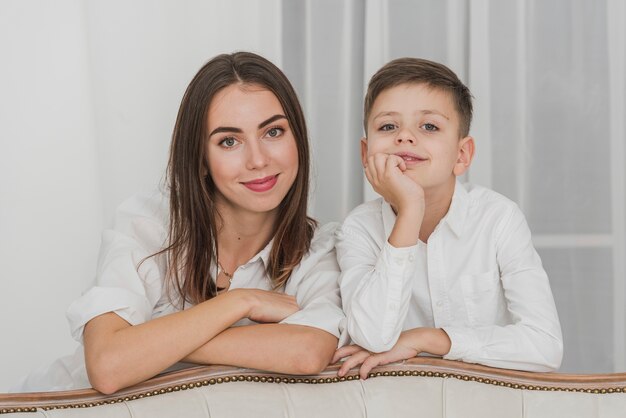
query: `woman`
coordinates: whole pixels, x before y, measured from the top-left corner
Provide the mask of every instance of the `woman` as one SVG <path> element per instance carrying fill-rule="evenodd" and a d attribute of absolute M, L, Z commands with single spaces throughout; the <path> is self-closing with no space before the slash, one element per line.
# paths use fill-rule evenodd
<path fill-rule="evenodd" d="M 336 348 L 343 316 L 336 283 L 338 272 L 334 251 L 333 226 L 320 227 L 306 215 L 309 168 L 309 150 L 305 121 L 296 94 L 284 74 L 270 62 L 255 54 L 241 52 L 213 58 L 196 74 L 183 98 L 173 134 L 168 171 L 168 193 L 137 197 L 126 202 L 118 209 L 114 230 L 104 231 L 96 285 L 69 307 L 68 316 L 74 337 L 84 343 L 84 352 L 58 361 L 40 377 L 32 376 L 25 383 L 23 390 L 60 390 L 90 385 L 107 394 L 150 378 L 178 362 L 225 364 L 293 374 L 314 374 L 327 367 Z"/>

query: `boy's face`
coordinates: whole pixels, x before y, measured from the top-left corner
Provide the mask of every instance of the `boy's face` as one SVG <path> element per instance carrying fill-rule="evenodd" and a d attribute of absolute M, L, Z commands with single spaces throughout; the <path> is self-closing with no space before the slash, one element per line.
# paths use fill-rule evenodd
<path fill-rule="evenodd" d="M 455 176 L 461 175 L 469 168 L 474 150 L 474 143 L 471 137 L 459 138 L 459 116 L 452 101 L 450 94 L 442 90 L 423 84 L 402 84 L 383 91 L 376 99 L 371 110 L 367 128 L 367 138 L 363 138 L 361 142 L 362 159 L 364 166 L 368 156 L 378 153 L 395 154 L 403 158 L 407 168 L 404 173 L 427 191 L 432 191 L 439 186 L 449 187 L 455 180 Z"/>

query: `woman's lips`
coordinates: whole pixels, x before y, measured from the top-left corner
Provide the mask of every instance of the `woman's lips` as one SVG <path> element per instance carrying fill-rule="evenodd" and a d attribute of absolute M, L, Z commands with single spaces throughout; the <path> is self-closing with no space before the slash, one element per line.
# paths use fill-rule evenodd
<path fill-rule="evenodd" d="M 247 182 L 242 182 L 242 184 L 252 191 L 259 192 L 264 192 L 272 189 L 277 182 L 278 175 L 272 175 L 274 176 L 269 176 L 259 179 L 252 180 Z"/>

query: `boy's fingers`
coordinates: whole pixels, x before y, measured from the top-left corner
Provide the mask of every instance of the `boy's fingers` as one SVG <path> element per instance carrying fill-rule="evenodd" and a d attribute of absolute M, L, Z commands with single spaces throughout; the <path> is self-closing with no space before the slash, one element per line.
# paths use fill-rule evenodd
<path fill-rule="evenodd" d="M 331 363 L 335 363 L 336 362 L 342 358 L 353 355 L 355 353 L 363 349 L 357 345 L 349 345 L 340 348 L 336 350 Z"/>
<path fill-rule="evenodd" d="M 368 356 L 369 358 L 370 353 L 364 350 L 363 350 L 356 353 L 347 359 L 343 364 L 337 374 L 341 377 L 345 375 L 352 368 L 357 366 L 363 362 Z"/>
<path fill-rule="evenodd" d="M 378 355 L 373 355 L 365 359 L 365 360 L 361 366 L 359 372 L 360 378 L 364 380 L 367 379 L 369 372 L 375 367 L 381 363 L 382 357 Z"/>
<path fill-rule="evenodd" d="M 375 178 L 377 182 L 380 182 L 381 177 L 383 176 L 385 172 L 385 168 L 387 163 L 388 155 L 379 153 L 374 155 Z"/>

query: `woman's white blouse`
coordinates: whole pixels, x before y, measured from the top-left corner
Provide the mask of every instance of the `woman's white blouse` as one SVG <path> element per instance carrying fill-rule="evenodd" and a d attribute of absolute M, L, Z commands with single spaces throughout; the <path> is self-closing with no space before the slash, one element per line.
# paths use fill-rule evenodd
<path fill-rule="evenodd" d="M 102 241 L 97 270 L 96 285 L 71 304 L 67 312 L 71 333 L 76 340 L 81 341 L 85 324 L 96 316 L 109 312 L 114 312 L 133 326 L 179 310 L 178 299 L 169 294 L 164 285 L 166 264 L 164 255 L 149 257 L 163 248 L 166 241 L 169 218 L 169 198 L 160 191 L 149 194 L 136 196 L 123 203 L 116 211 L 114 228 L 103 232 Z M 324 330 L 340 338 L 345 318 L 341 305 L 337 281 L 339 270 L 334 249 L 336 224 L 328 224 L 317 228 L 309 251 L 294 270 L 284 289 L 285 294 L 294 295 L 301 310 L 284 319 L 281 323 L 311 326 Z M 84 364 L 83 350 L 81 345 L 75 354 L 61 359 L 45 370 L 41 370 L 28 377 L 19 391 L 59 390 L 89 387 Z M 271 249 L 271 241 L 266 247 L 234 272 L 229 290 L 240 288 L 250 288 L 272 290 L 272 284 L 265 270 Z M 234 324 L 235 326 L 253 324 L 245 319 Z"/>
<path fill-rule="evenodd" d="M 387 351 L 393 347 L 402 331 L 419 327 L 435 327 L 444 329 L 452 341 L 451 351 L 444 357 L 497 367 L 538 371 L 555 370 L 560 366 L 562 355 L 562 336 L 558 317 L 548 279 L 531 241 L 530 231 L 523 215 L 515 203 L 491 190 L 457 182 L 449 211 L 429 238 L 428 243 L 404 248 L 394 248 L 387 241 L 397 218 L 390 205 L 381 199 L 368 202 L 356 208 L 346 219 L 338 231 L 337 254 L 341 269 L 340 284 L 348 331 L 354 343 L 374 352 Z"/>

